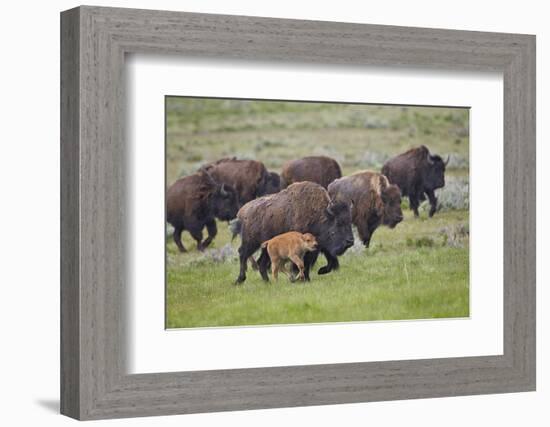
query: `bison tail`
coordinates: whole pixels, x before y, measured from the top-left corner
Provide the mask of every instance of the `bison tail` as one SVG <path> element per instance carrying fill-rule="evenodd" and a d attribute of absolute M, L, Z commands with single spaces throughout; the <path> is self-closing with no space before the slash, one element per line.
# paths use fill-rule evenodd
<path fill-rule="evenodd" d="M 229 227 L 232 234 L 232 241 L 233 241 L 235 237 L 241 233 L 242 227 L 242 222 L 241 220 L 237 218 L 230 222 Z"/>

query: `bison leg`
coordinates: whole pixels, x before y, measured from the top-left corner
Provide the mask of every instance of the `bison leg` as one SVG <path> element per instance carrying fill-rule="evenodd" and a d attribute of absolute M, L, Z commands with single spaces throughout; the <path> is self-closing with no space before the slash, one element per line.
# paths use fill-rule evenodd
<path fill-rule="evenodd" d="M 253 255 L 249 259 L 251 266 L 253 270 L 258 271 L 259 269 L 258 263 L 256 261 Z"/>
<path fill-rule="evenodd" d="M 431 205 L 429 213 L 429 217 L 432 217 L 435 213 L 437 209 L 437 198 L 433 190 L 427 190 L 426 193 L 428 197 L 430 205 Z"/>
<path fill-rule="evenodd" d="M 317 251 L 313 251 L 315 252 L 307 252 L 304 256 L 304 276 L 305 280 L 309 282 L 310 280 L 310 275 L 309 275 L 311 267 L 316 263 L 318 256 L 319 252 Z"/>
<path fill-rule="evenodd" d="M 419 208 L 419 199 L 417 195 L 416 194 L 412 195 L 413 194 L 409 195 L 409 202 L 410 206 L 414 213 L 415 218 L 416 217 L 419 217 L 418 206 Z"/>
<path fill-rule="evenodd" d="M 203 250 L 206 249 L 213 240 L 217 234 L 217 227 L 215 219 L 212 219 L 212 220 L 206 223 L 207 230 L 208 234 L 208 236 L 205 241 L 201 243 L 199 250 Z"/>
<path fill-rule="evenodd" d="M 183 244 L 181 240 L 181 235 L 183 231 L 183 226 L 179 225 L 175 227 L 174 228 L 173 237 L 174 241 L 177 246 L 179 250 L 179 251 L 183 253 L 187 251 Z"/>
<path fill-rule="evenodd" d="M 269 279 L 267 272 L 268 267 L 269 269 L 270 259 L 266 249 L 264 249 L 266 248 L 262 249 L 261 254 L 258 260 L 259 270 L 263 280 L 267 282 Z"/>
<path fill-rule="evenodd" d="M 243 283 L 246 279 L 247 261 L 250 256 L 256 251 L 251 249 L 242 244 L 238 251 L 240 260 L 240 272 L 238 277 L 236 280 L 235 284 Z"/>
<path fill-rule="evenodd" d="M 368 248 L 370 244 L 370 241 L 372 236 L 371 232 L 371 228 L 367 222 L 363 221 L 361 223 L 357 225 L 357 231 L 360 238 L 366 248 Z"/>
<path fill-rule="evenodd" d="M 202 228 L 198 227 L 192 227 L 192 228 L 188 230 L 193 238 L 197 243 L 197 248 L 200 252 L 204 250 L 201 243 L 203 238 Z"/>
<path fill-rule="evenodd" d="M 318 274 L 322 275 L 330 272 L 333 270 L 337 270 L 339 267 L 339 262 L 337 258 L 329 253 L 330 252 L 322 251 L 325 256 L 327 260 L 327 265 L 319 269 Z"/>
<path fill-rule="evenodd" d="M 369 248 L 370 244 L 370 242 L 374 233 L 378 227 L 379 223 L 377 222 L 373 222 L 368 224 L 368 228 L 367 237 L 366 235 L 364 240 L 363 238 L 363 242 L 366 248 Z"/>

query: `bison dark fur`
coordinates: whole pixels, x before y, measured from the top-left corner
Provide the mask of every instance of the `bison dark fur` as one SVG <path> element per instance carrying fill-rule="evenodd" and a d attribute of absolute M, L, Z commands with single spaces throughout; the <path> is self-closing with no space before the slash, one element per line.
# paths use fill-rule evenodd
<path fill-rule="evenodd" d="M 329 157 L 323 156 L 311 156 L 289 161 L 283 165 L 281 176 L 281 188 L 285 188 L 291 184 L 297 182 L 308 181 L 316 183 L 320 185 L 326 189 L 331 182 L 342 176 L 341 169 L 337 161 Z"/>
<path fill-rule="evenodd" d="M 231 186 L 215 182 L 210 175 L 202 170 L 192 175 L 181 178 L 171 185 L 167 192 L 166 205 L 166 214 L 167 220 L 174 228 L 173 238 L 180 251 L 185 252 L 186 250 L 181 241 L 181 233 L 186 229 L 196 241 L 198 249 L 202 251 L 211 243 L 217 233 L 216 218 L 227 221 L 235 217 L 238 210 L 237 193 Z M 202 230 L 206 225 L 208 236 L 206 240 L 202 242 L 203 235 Z"/>
<path fill-rule="evenodd" d="M 401 194 L 399 189 L 396 185 L 390 184 L 385 176 L 379 173 L 370 171 L 361 171 L 336 180 L 329 185 L 328 190 L 331 200 L 342 200 L 352 203 L 352 222 L 357 228 L 358 234 L 365 246 L 369 247 L 370 241 L 375 230 L 381 225 L 386 225 L 393 228 L 404 219 L 401 207 Z"/>
<path fill-rule="evenodd" d="M 233 231 L 239 233 L 241 237 L 241 245 L 239 249 L 240 265 L 240 273 L 236 282 L 241 284 L 246 278 L 247 260 L 260 246 L 264 242 L 280 234 L 290 231 L 313 234 L 317 238 L 319 250 L 326 255 L 328 259 L 332 259 L 341 254 L 353 244 L 353 235 L 351 225 L 351 210 L 349 204 L 342 202 L 331 202 L 327 191 L 317 184 L 310 182 L 300 182 L 292 185 L 279 193 L 262 197 L 249 202 L 240 209 L 237 215 L 237 221 L 233 222 Z M 269 264 L 269 258 L 264 249 L 258 261 L 263 280 L 268 280 L 267 271 Z M 309 270 L 317 257 L 318 251 L 308 253 L 304 260 L 304 272 L 306 280 L 309 280 Z"/>
<path fill-rule="evenodd" d="M 280 180 L 278 175 L 272 172 L 268 172 L 263 163 L 255 160 L 241 160 L 234 158 L 225 158 L 206 165 L 200 169 L 207 171 L 217 182 L 232 186 L 237 191 L 239 199 L 240 206 L 260 196 L 273 193 L 278 192 L 280 188 Z"/>
<path fill-rule="evenodd" d="M 445 180 L 444 175 L 446 166 L 449 160 L 443 161 L 439 155 L 431 155 L 427 146 L 421 146 L 410 150 L 390 159 L 383 165 L 382 172 L 392 184 L 396 184 L 400 189 L 403 196 L 408 196 L 410 202 L 410 206 L 413 211 L 415 216 L 419 215 L 418 210 L 419 204 L 427 196 L 431 206 L 429 216 L 433 216 L 437 209 L 437 199 L 435 195 L 435 190 L 445 186 Z"/>

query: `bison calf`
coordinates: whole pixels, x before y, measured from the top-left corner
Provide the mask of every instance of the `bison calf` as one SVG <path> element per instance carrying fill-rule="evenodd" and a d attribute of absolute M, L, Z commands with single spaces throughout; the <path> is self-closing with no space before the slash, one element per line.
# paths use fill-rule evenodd
<path fill-rule="evenodd" d="M 401 193 L 397 186 L 389 183 L 388 179 L 380 173 L 369 171 L 361 171 L 336 180 L 329 185 L 328 190 L 331 200 L 341 200 L 352 202 L 352 222 L 357 228 L 358 234 L 365 246 L 369 247 L 370 241 L 375 230 L 381 225 L 386 225 L 393 228 L 404 219 L 401 207 Z"/>
<path fill-rule="evenodd" d="M 317 183 L 326 189 L 332 181 L 342 176 L 341 169 L 336 160 L 325 156 L 310 156 L 299 159 L 288 161 L 283 166 L 281 176 L 281 188 L 285 188 L 293 183 L 308 181 Z"/>
<path fill-rule="evenodd" d="M 428 216 L 432 217 L 437 209 L 437 199 L 435 195 L 435 190 L 445 186 L 445 180 L 444 176 L 446 165 L 448 164 L 449 158 L 445 161 L 438 155 L 432 155 L 426 146 L 419 146 L 392 158 L 383 165 L 382 172 L 392 184 L 396 184 L 400 188 L 402 195 L 409 197 L 410 206 L 413 211 L 415 216 L 419 216 L 418 209 L 420 202 L 425 199 L 425 194 L 428 198 L 431 206 Z"/>
<path fill-rule="evenodd" d="M 216 218 L 227 221 L 235 217 L 238 211 L 237 192 L 230 186 L 216 183 L 206 171 L 200 171 L 194 174 L 180 179 L 171 185 L 167 192 L 166 203 L 166 219 L 174 228 L 173 238 L 180 252 L 187 252 L 181 240 L 181 233 L 186 229 L 196 241 L 198 249 L 202 251 L 211 243 L 217 233 Z M 209 235 L 206 240 L 202 242 L 203 235 L 202 230 L 206 226 Z"/>
<path fill-rule="evenodd" d="M 287 275 L 292 282 L 294 280 L 289 270 L 287 269 L 285 264 L 289 261 L 293 262 L 298 268 L 299 272 L 298 276 L 300 280 L 304 280 L 304 264 L 303 259 L 306 252 L 310 252 L 316 250 L 317 246 L 316 238 L 310 233 L 303 234 L 298 232 L 291 231 L 277 236 L 265 242 L 261 246 L 262 250 L 266 248 L 271 261 L 273 279 L 278 280 L 278 272 L 281 271 Z"/>

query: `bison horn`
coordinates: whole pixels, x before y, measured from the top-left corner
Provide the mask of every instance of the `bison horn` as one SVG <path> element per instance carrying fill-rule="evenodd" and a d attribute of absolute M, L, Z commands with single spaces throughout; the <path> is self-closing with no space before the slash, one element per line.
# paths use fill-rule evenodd
<path fill-rule="evenodd" d="M 427 157 L 427 161 L 429 165 L 433 165 L 434 163 L 433 159 L 432 158 L 431 154 L 428 153 Z"/>
<path fill-rule="evenodd" d="M 222 184 L 220 188 L 220 194 L 223 196 L 227 196 L 228 193 L 227 192 L 225 189 L 225 184 Z"/>
<path fill-rule="evenodd" d="M 333 209 L 332 210 L 333 206 L 330 202 L 326 209 L 326 213 L 329 218 L 333 218 L 335 215 Z"/>
<path fill-rule="evenodd" d="M 450 156 L 449 154 L 445 162 L 445 166 L 447 166 L 450 160 Z"/>

